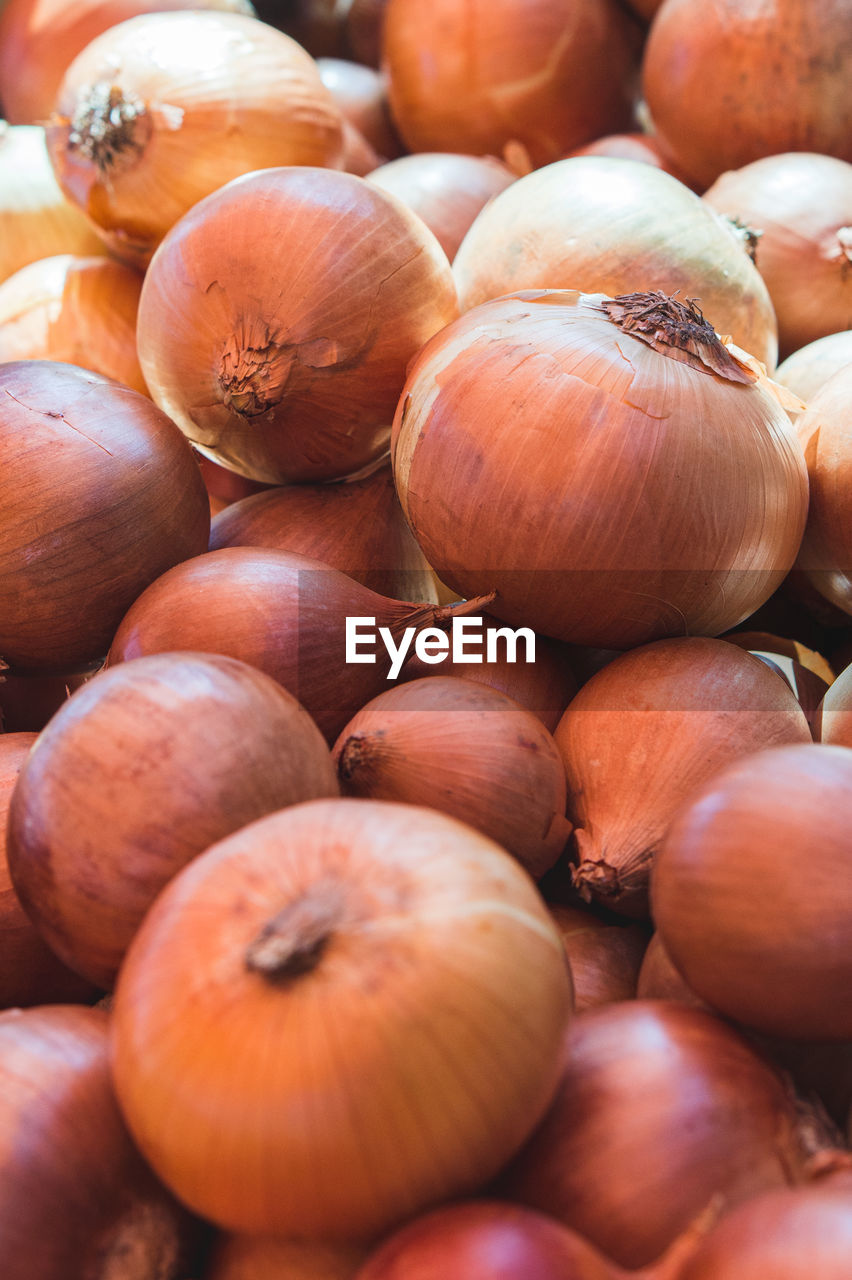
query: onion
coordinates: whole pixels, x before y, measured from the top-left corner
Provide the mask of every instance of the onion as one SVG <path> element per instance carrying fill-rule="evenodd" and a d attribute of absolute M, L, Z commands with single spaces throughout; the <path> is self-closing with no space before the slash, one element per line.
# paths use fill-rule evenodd
<path fill-rule="evenodd" d="M 146 397 L 122 385 L 70 365 L 43 361 L 22 361 L 0 366 L 0 446 L 5 457 L 0 479 L 0 657 L 23 670 L 66 670 L 101 658 L 122 615 L 147 584 L 179 560 L 202 551 L 208 539 L 209 515 L 205 490 L 187 443 L 169 420 Z"/>
<path fill-rule="evenodd" d="M 344 118 L 343 123 L 343 154 L 341 166 L 344 171 L 359 177 L 364 177 L 381 165 L 382 159 L 376 152 L 369 142 L 357 128 Z"/>
<path fill-rule="evenodd" d="M 848 91 L 852 60 L 852 14 L 846 0 L 750 0 L 719 0 L 711 6 L 698 6 L 691 0 L 668 0 L 651 26 L 643 60 L 643 93 L 661 140 L 703 190 L 725 170 L 738 168 L 761 157 L 793 151 L 810 151 L 852 160 L 852 115 Z"/>
<path fill-rule="evenodd" d="M 223 1236 L 204 1275 L 204 1280 L 354 1280 L 365 1251 L 359 1247 L 329 1246 L 321 1244 L 306 1244 L 269 1237 L 233 1235 Z"/>
<path fill-rule="evenodd" d="M 768 288 L 778 322 L 780 355 L 784 357 L 815 340 L 852 326 L 852 164 L 832 157 L 805 152 L 792 152 L 757 160 L 736 171 L 724 173 L 702 197 L 712 208 L 759 232 L 755 262 Z"/>
<path fill-rule="evenodd" d="M 0 21 L 0 98 L 6 120 L 15 124 L 44 123 L 53 109 L 62 79 L 69 64 L 95 37 L 110 27 L 135 15 L 157 10 L 205 8 L 253 13 L 249 0 L 153 0 L 53 0 L 6 0 Z"/>
<path fill-rule="evenodd" d="M 65 198 L 56 181 L 47 152 L 44 129 L 36 126 L 10 127 L 0 119 L 0 282 L 24 266 L 45 257 L 63 253 L 82 255 L 105 253 L 104 247 L 80 211 Z"/>
<path fill-rule="evenodd" d="M 659 933 L 655 932 L 647 946 L 639 973 L 636 995 L 641 999 L 668 1000 L 679 1001 L 712 1013 L 708 1005 L 693 993 L 673 964 L 666 950 Z"/>
<path fill-rule="evenodd" d="M 408 362 L 424 342 L 458 314 L 450 267 L 436 240 L 417 217 L 391 197 L 352 175 L 317 169 L 289 167 L 246 176 L 199 203 L 168 236 L 146 276 L 140 309 L 138 338 L 140 359 L 152 395 L 203 452 L 250 478 L 276 483 L 329 479 L 352 473 L 383 454 Z M 286 242 L 287 254 L 269 254 L 269 243 Z"/>
<path fill-rule="evenodd" d="M 684 299 L 697 299 L 709 323 L 771 369 L 777 361 L 777 327 L 767 288 L 742 245 L 721 218 L 676 178 L 645 163 L 594 155 L 562 160 L 521 178 L 496 197 L 474 221 L 454 260 L 453 270 L 463 311 L 489 299 L 518 290 L 553 288 L 617 295 L 638 291 L 661 290 Z"/>
<path fill-rule="evenodd" d="M 618 134 L 608 134 L 573 150 L 563 158 L 570 158 L 578 156 L 601 156 L 635 161 L 645 163 L 669 173 L 680 181 L 689 186 L 688 178 L 673 163 L 668 155 L 663 151 L 653 135 L 641 131 Z"/>
<path fill-rule="evenodd" d="M 343 115 L 362 135 L 383 161 L 399 155 L 401 148 L 390 118 L 385 77 L 372 67 L 345 59 L 324 57 L 317 59 L 317 66 L 324 84 L 334 98 Z"/>
<path fill-rule="evenodd" d="M 236 502 L 219 515 L 211 525 L 210 550 L 231 546 L 260 546 L 293 551 L 331 565 L 378 593 L 402 599 L 435 600 L 434 578 L 406 522 L 397 499 L 391 469 L 384 465 L 367 476 L 344 483 L 280 487 Z"/>
<path fill-rule="evenodd" d="M 124 265 L 102 257 L 85 258 L 61 254 L 27 265 L 0 285 L 0 361 L 43 359 L 79 365 L 122 383 L 146 395 L 147 391 L 136 353 L 136 318 L 142 281 L 138 273 Z"/>
<path fill-rule="evenodd" d="M 637 993 L 637 982 L 648 939 L 647 931 L 642 925 L 611 923 L 582 908 L 552 902 L 549 908 L 568 954 L 574 984 L 576 1012 L 581 1012 L 586 1009 L 634 998 Z"/>
<path fill-rule="evenodd" d="M 815 744 L 771 748 L 735 762 L 697 791 L 672 825 L 658 857 L 653 878 L 653 912 L 663 943 L 690 987 L 716 1009 L 746 1025 L 769 1034 L 802 1040 L 849 1040 L 852 1036 L 852 883 L 844 870 L 852 855 L 848 808 L 852 801 L 852 750 Z"/>
<path fill-rule="evenodd" d="M 826 691 L 818 709 L 815 726 L 819 742 L 829 745 L 852 747 L 852 665 L 845 667 Z"/>
<path fill-rule="evenodd" d="M 790 355 L 778 367 L 773 376 L 776 381 L 785 386 L 808 403 L 835 372 L 852 363 L 852 328 L 817 339 Z"/>
<path fill-rule="evenodd" d="M 797 563 L 808 584 L 833 605 L 847 614 L 852 613 L 852 509 L 847 496 L 852 479 L 852 431 L 850 427 L 850 405 L 852 401 L 852 364 L 835 373 L 814 396 L 807 411 L 798 419 L 797 428 L 808 468 L 810 500 L 806 527 Z"/>
<path fill-rule="evenodd" d="M 450 153 L 420 152 L 384 164 L 369 175 L 370 183 L 394 195 L 421 217 L 437 237 L 449 260 L 453 259 L 464 236 L 475 218 L 490 199 L 515 181 L 516 176 L 507 165 L 491 156 L 469 156 Z"/>
<path fill-rule="evenodd" d="M 291 38 L 247 15 L 200 10 L 143 14 L 116 25 L 94 39 L 68 67 L 47 132 L 48 149 L 59 182 L 68 197 L 84 210 L 112 250 L 135 265 L 144 265 L 169 228 L 197 202 L 240 174 L 277 165 L 339 164 L 343 152 L 340 112 L 321 80 L 313 59 Z"/>
<path fill-rule="evenodd" d="M 824 658 L 795 641 L 760 632 L 732 632 L 725 635 L 725 640 L 751 652 L 779 675 L 790 687 L 805 714 L 813 737 L 818 738 L 815 722 L 821 701 L 827 689 L 834 679 L 834 673 Z"/>
<path fill-rule="evenodd" d="M 233 659 L 210 654 L 170 653 L 142 658 L 97 674 L 53 717 L 21 772 L 9 810 L 8 859 L 15 890 L 43 938 L 70 967 L 103 988 L 111 988 L 121 960 L 148 907 L 166 883 L 199 852 L 253 820 L 297 802 L 338 794 L 335 772 L 325 742 L 313 721 L 290 694 L 264 673 Z"/>
<path fill-rule="evenodd" d="M 566 1036 L 563 1077 L 554 1105 L 500 1181 L 499 1192 L 563 1221 L 621 1265 L 632 1268 L 648 1264 L 666 1248 L 714 1196 L 722 1196 L 728 1208 L 763 1189 L 780 1185 L 798 1176 L 800 1157 L 793 1105 L 778 1077 L 735 1031 L 711 1015 L 671 1001 L 629 1001 L 579 1013 Z"/>
<path fill-rule="evenodd" d="M 334 1243 L 370 1238 L 438 1201 L 473 1190 L 498 1171 L 543 1114 L 556 1086 L 560 1038 L 570 1011 L 570 976 L 557 934 L 528 875 L 496 845 L 455 820 L 417 806 L 330 799 L 299 805 L 249 825 L 195 860 L 162 892 L 133 942 L 120 975 L 114 1003 L 113 1070 L 121 1106 L 141 1151 L 186 1204 L 228 1229 Z M 198 956 L 212 950 L 217 964 L 199 970 Z"/>
<path fill-rule="evenodd" d="M 394 424 L 393 463 L 402 508 L 428 560 L 442 580 L 465 597 L 483 589 L 499 592 L 490 610 L 507 621 L 581 644 L 619 649 L 673 633 L 721 633 L 754 611 L 783 579 L 799 547 L 807 505 L 804 459 L 785 411 L 687 306 L 658 295 L 629 295 L 621 300 L 550 290 L 497 300 L 469 312 L 426 345 L 411 366 Z"/>
<path fill-rule="evenodd" d="M 570 0 L 492 0 L 485 10 L 473 0 L 435 0 L 427 6 L 419 0 L 389 0 L 384 24 L 383 61 L 388 74 L 391 111 L 401 137 L 412 152 L 445 151 L 499 155 L 507 143 L 521 142 L 535 166 L 549 163 L 574 146 L 627 125 L 630 121 L 638 41 L 633 25 L 615 0 L 586 0 L 581 10 Z"/>
<path fill-rule="evenodd" d="M 590 679 L 567 707 L 554 736 L 568 777 L 568 811 L 573 821 L 578 864 L 573 879 L 582 896 L 633 915 L 646 912 L 650 870 L 662 840 L 679 806 L 703 783 L 731 761 L 773 744 L 810 742 L 809 724 L 791 689 L 755 657 L 722 640 L 687 637 L 656 642 L 618 657 Z"/>
<path fill-rule="evenodd" d="M 544 874 L 562 853 L 572 828 L 565 818 L 565 776 L 559 754 L 550 734 L 533 714 L 493 688 L 450 676 L 416 680 L 388 690 L 366 704 L 343 729 L 332 751 L 344 795 L 408 802 L 439 810 L 465 822 L 502 845 L 536 878 Z"/>
<path fill-rule="evenodd" d="M 157 1277 L 162 1280 L 180 1280 L 190 1265 L 189 1249 L 194 1233 L 181 1209 L 155 1180 L 133 1146 L 118 1111 L 110 1079 L 107 1052 L 108 1017 L 102 1009 L 48 1005 L 37 1009 L 0 1012 L 0 1229 L 4 1280 L 106 1280 L 110 1277 Z"/>
<path fill-rule="evenodd" d="M 387 686 L 391 659 L 377 639 L 374 663 L 346 663 L 346 618 L 375 617 L 375 628 L 387 627 L 397 647 L 402 644 L 405 629 L 448 625 L 454 616 L 481 609 L 482 599 L 454 608 L 404 602 L 381 596 L 326 565 L 295 553 L 257 548 L 225 548 L 188 560 L 163 576 L 142 593 L 119 625 L 107 660 L 113 664 L 149 654 L 178 650 L 209 651 L 241 659 L 265 671 L 298 698 L 331 742 L 360 707 Z M 369 657 L 365 647 L 360 656 Z"/>
<path fill-rule="evenodd" d="M 90 985 L 68 970 L 47 947 L 38 934 L 23 909 L 11 884 L 6 855 L 6 822 L 10 798 L 18 776 L 36 739 L 36 733 L 7 733 L 0 735 L 0 1009 L 67 1001 L 84 1001 L 97 995 Z"/>
<path fill-rule="evenodd" d="M 217 515 L 228 506 L 242 499 L 267 490 L 272 487 L 262 482 L 253 481 L 238 475 L 201 454 L 196 452 L 195 456 L 201 472 L 208 494 L 212 516 Z"/>

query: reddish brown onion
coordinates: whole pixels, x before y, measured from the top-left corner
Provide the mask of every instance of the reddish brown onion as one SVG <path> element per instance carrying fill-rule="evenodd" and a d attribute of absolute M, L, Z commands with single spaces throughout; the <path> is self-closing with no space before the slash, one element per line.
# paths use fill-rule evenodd
<path fill-rule="evenodd" d="M 709 1006 L 692 992 L 673 964 L 666 950 L 659 933 L 655 932 L 647 946 L 639 973 L 636 995 L 641 999 L 668 1000 L 679 1001 L 712 1013 Z"/>
<path fill-rule="evenodd" d="M 633 998 L 637 995 L 637 983 L 648 941 L 648 932 L 642 925 L 613 923 L 602 919 L 590 911 L 558 903 L 550 903 L 549 907 L 568 955 L 574 983 L 576 1012 Z"/>

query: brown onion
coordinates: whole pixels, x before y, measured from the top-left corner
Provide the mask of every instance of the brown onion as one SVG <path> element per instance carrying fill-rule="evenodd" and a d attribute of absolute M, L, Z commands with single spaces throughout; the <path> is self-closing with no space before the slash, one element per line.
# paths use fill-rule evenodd
<path fill-rule="evenodd" d="M 48 148 L 60 187 L 86 214 L 112 250 L 135 265 L 145 265 L 169 228 L 197 202 L 237 176 L 273 166 L 338 164 L 342 156 L 341 114 L 322 82 L 314 61 L 293 39 L 248 15 L 198 10 L 141 14 L 106 30 L 77 55 L 66 72 L 47 131 Z"/>
<path fill-rule="evenodd" d="M 379 164 L 398 155 L 401 148 L 390 118 L 385 77 L 372 67 L 345 59 L 325 57 L 317 59 L 317 66 L 324 84 L 334 98 L 344 116 L 358 131 L 381 158 Z"/>
<path fill-rule="evenodd" d="M 185 1202 L 227 1229 L 334 1243 L 369 1239 L 436 1202 L 471 1191 L 497 1172 L 543 1114 L 558 1080 L 560 1038 L 571 1009 L 570 973 L 543 903 L 526 873 L 501 848 L 461 823 L 417 806 L 354 800 L 328 800 L 299 805 L 251 824 L 195 860 L 165 889 L 146 918 L 122 967 L 114 1003 L 113 1068 L 120 1103 L 140 1149 Z M 199 969 L 198 957 L 212 948 L 216 964 Z"/>
<path fill-rule="evenodd" d="M 384 465 L 365 477 L 342 483 L 279 487 L 234 503 L 217 516 L 211 525 L 210 550 L 231 546 L 259 546 L 294 551 L 330 565 L 381 594 L 402 599 L 436 600 L 434 579 L 420 549 L 406 523 L 396 495 L 390 466 Z"/>
<path fill-rule="evenodd" d="M 723 173 L 702 197 L 711 207 L 760 233 L 754 260 L 767 286 L 778 321 L 780 356 L 784 357 L 815 340 L 852 326 L 852 163 L 808 152 L 790 152 L 763 158 L 734 171 Z"/>
<path fill-rule="evenodd" d="M 433 808 L 463 821 L 505 847 L 536 879 L 545 873 L 562 853 L 572 829 L 565 818 L 565 773 L 554 741 L 539 720 L 512 699 L 487 686 L 449 676 L 415 680 L 388 690 L 364 705 L 342 730 L 333 749 L 342 794 L 373 799 L 401 801 Z"/>
<path fill-rule="evenodd" d="M 690 987 L 716 1009 L 756 1030 L 793 1039 L 834 1041 L 852 1039 L 852 880 L 844 871 L 852 855 L 852 831 L 847 817 L 852 800 L 852 749 L 814 744 L 771 748 L 735 762 L 694 793 L 669 830 L 655 865 L 652 884 L 654 917 L 664 945 Z"/>
<path fill-rule="evenodd" d="M 245 661 L 264 670 L 298 698 L 331 742 L 364 703 L 385 688 L 392 660 L 377 637 L 374 649 L 375 663 L 369 664 L 367 648 L 360 648 L 360 663 L 346 663 L 346 618 L 375 617 L 375 628 L 388 627 L 395 644 L 401 646 L 406 629 L 449 625 L 454 616 L 481 609 L 481 599 L 455 608 L 405 602 L 381 596 L 327 565 L 290 552 L 257 548 L 225 548 L 188 560 L 160 578 L 141 594 L 118 627 L 107 660 L 113 664 L 153 653 L 184 649 L 222 653 Z"/>
<path fill-rule="evenodd" d="M 0 1013 L 0 1248 L 4 1280 L 144 1280 L 181 1280 L 190 1265 L 189 1250 L 193 1232 L 184 1213 L 164 1190 L 140 1158 L 121 1119 L 112 1088 L 107 1055 L 108 1016 L 101 1008 L 48 1005 L 26 1011 L 10 1010 Z"/>
<path fill-rule="evenodd" d="M 506 621 L 576 643 L 620 649 L 666 635 L 722 632 L 753 612 L 779 585 L 798 551 L 807 505 L 804 458 L 787 415 L 756 371 L 743 365 L 689 307 L 657 294 L 618 298 L 543 290 L 497 300 L 470 311 L 427 343 L 411 366 L 394 423 L 392 454 L 399 499 L 423 551 L 440 578 L 463 596 L 496 589 L 491 611 Z"/>
<path fill-rule="evenodd" d="M 560 161 L 521 178 L 493 199 L 473 223 L 454 260 L 453 270 L 463 311 L 494 297 L 519 290 L 553 288 L 615 295 L 657 289 L 684 299 L 697 299 L 709 323 L 771 369 L 777 358 L 777 325 L 766 285 L 729 225 L 676 178 L 645 163 L 600 156 L 584 156 Z"/>
<path fill-rule="evenodd" d="M 679 1001 L 712 1013 L 709 1006 L 693 993 L 673 964 L 666 950 L 659 933 L 655 932 L 647 946 L 639 973 L 636 995 L 641 999 L 668 1000 Z"/>
<path fill-rule="evenodd" d="M 634 26 L 615 0 L 586 0 L 581 10 L 569 0 L 492 0 L 484 10 L 472 0 L 434 0 L 427 6 L 419 0 L 388 0 L 383 33 L 383 64 L 388 72 L 391 110 L 401 136 L 411 152 L 455 150 L 476 155 L 500 155 L 508 142 L 521 142 L 536 166 L 553 161 L 571 147 L 627 125 L 631 112 L 637 41 Z"/>
<path fill-rule="evenodd" d="M 269 676 L 234 659 L 210 654 L 168 653 L 138 659 L 97 674 L 54 715 L 20 774 L 9 810 L 8 861 L 16 891 L 43 938 L 72 969 L 104 988 L 111 987 L 123 956 L 148 907 L 166 883 L 199 852 L 253 820 L 297 802 L 338 794 L 335 772 L 323 737 L 303 707 Z"/>
<path fill-rule="evenodd" d="M 448 259 L 452 261 L 464 236 L 475 218 L 488 201 L 515 181 L 516 175 L 507 165 L 491 156 L 471 156 L 442 152 L 420 152 L 388 162 L 368 175 L 370 183 L 396 196 L 423 219 L 436 236 Z"/>
<path fill-rule="evenodd" d="M 852 406 L 852 364 L 834 374 L 814 396 L 807 411 L 798 419 L 797 428 L 808 468 L 810 500 L 806 527 L 797 563 L 809 585 L 833 605 L 847 614 L 852 613 L 852 505 L 847 498 L 852 481 L 852 428 L 849 423 Z"/>
<path fill-rule="evenodd" d="M 270 1237 L 262 1237 L 230 1234 L 222 1237 L 204 1274 L 204 1280 L 354 1280 L 364 1256 L 363 1248 L 297 1242 Z"/>
<path fill-rule="evenodd" d="M 568 812 L 575 826 L 576 862 L 573 882 L 588 901 L 594 897 L 627 915 L 646 912 L 650 869 L 677 809 L 703 782 L 737 758 L 773 744 L 810 742 L 808 721 L 789 686 L 752 655 L 722 640 L 687 637 L 655 642 L 618 657 L 589 680 L 569 704 L 554 734 L 568 777 Z"/>
<path fill-rule="evenodd" d="M 852 114 L 847 90 L 852 63 L 852 12 L 845 0 L 750 0 L 718 0 L 711 6 L 696 6 L 693 0 L 668 0 L 651 26 L 643 60 L 643 92 L 657 131 L 678 162 L 705 189 L 725 170 L 736 169 L 760 157 L 795 151 L 810 151 L 852 160 Z"/>
<path fill-rule="evenodd" d="M 0 479 L 0 657 L 23 670 L 69 669 L 102 657 L 123 614 L 148 583 L 176 563 L 203 550 L 209 535 L 209 512 L 203 483 L 186 442 L 167 417 L 139 392 L 72 365 L 32 360 L 0 366 L 0 442 L 5 457 Z"/>
<path fill-rule="evenodd" d="M 776 381 L 785 386 L 807 403 L 833 374 L 845 366 L 852 364 L 852 328 L 817 339 L 790 355 L 778 367 L 773 376 Z"/>
<path fill-rule="evenodd" d="M 142 280 L 140 275 L 129 267 L 102 257 L 84 258 L 61 254 L 28 265 L 0 284 L 0 362 L 28 359 L 43 359 L 75 364 L 116 380 L 146 395 L 147 391 L 136 354 L 136 319 Z"/>
<path fill-rule="evenodd" d="M 557 1218 L 586 1238 L 624 1267 L 647 1265 L 664 1250 L 717 1195 L 730 1207 L 763 1189 L 781 1185 L 798 1177 L 801 1159 L 793 1104 L 781 1081 L 738 1033 L 710 1014 L 673 1002 L 642 1000 L 606 1006 L 579 1014 L 566 1035 L 563 1078 L 553 1106 L 499 1183 L 501 1193 Z"/>
<path fill-rule="evenodd" d="M 575 1008 L 577 1012 L 602 1005 L 634 998 L 637 994 L 637 983 L 648 940 L 647 930 L 640 924 L 611 923 L 583 908 L 550 902 L 549 908 L 566 950 L 571 968 L 575 994 Z"/>
<path fill-rule="evenodd" d="M 321 169 L 289 167 L 245 176 L 198 204 L 167 237 L 146 276 L 140 308 L 138 338 L 140 359 L 151 393 L 201 451 L 249 477 L 274 483 L 331 479 L 352 473 L 384 453 L 408 362 L 424 342 L 458 314 L 449 263 L 423 222 L 393 198 L 354 176 Z M 287 243 L 287 253 L 269 255 L 270 242 Z"/>

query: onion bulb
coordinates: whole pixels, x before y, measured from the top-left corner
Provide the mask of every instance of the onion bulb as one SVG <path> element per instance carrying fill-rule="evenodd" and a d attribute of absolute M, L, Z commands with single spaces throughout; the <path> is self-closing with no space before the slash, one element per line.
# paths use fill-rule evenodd
<path fill-rule="evenodd" d="M 650 941 L 644 955 L 637 983 L 637 996 L 641 999 L 654 999 L 679 1001 L 712 1013 L 708 1005 L 691 991 L 671 961 L 659 934 L 655 932 Z"/>
<path fill-rule="evenodd" d="M 806 527 L 797 563 L 808 584 L 831 604 L 846 614 L 852 614 L 852 505 L 847 497 L 852 481 L 852 427 L 849 422 L 852 403 L 852 365 L 847 365 L 834 374 L 813 397 L 807 410 L 798 420 L 797 429 L 804 452 L 809 476 L 810 500 Z"/>
<path fill-rule="evenodd" d="M 142 1153 L 185 1203 L 226 1229 L 332 1243 L 365 1241 L 436 1202 L 472 1191 L 498 1171 L 544 1113 L 558 1081 L 560 1039 L 570 1012 L 570 975 L 547 911 L 529 877 L 503 850 L 462 823 L 416 806 L 356 800 L 323 800 L 298 805 L 251 824 L 194 860 L 160 895 L 132 943 L 115 994 L 112 1063 L 120 1104 Z M 199 966 L 199 955 L 215 954 L 216 965 Z"/>
<path fill-rule="evenodd" d="M 670 828 L 656 861 L 652 883 L 654 917 L 664 946 L 689 986 L 715 1009 L 755 1030 L 791 1039 L 835 1041 L 852 1039 L 852 878 L 845 871 L 852 859 L 852 842 L 848 814 L 852 799 L 852 749 L 813 744 L 770 748 L 734 762 L 693 794 Z"/>
<path fill-rule="evenodd" d="M 322 82 L 314 61 L 293 39 L 248 15 L 199 10 L 140 14 L 101 33 L 74 59 L 65 75 L 47 131 L 48 148 L 58 181 L 68 197 L 84 211 L 114 253 L 143 267 L 169 228 L 197 202 L 240 174 L 280 165 L 335 165 L 342 157 L 341 114 Z"/>
<path fill-rule="evenodd" d="M 773 376 L 776 381 L 797 395 L 805 402 L 809 402 L 831 376 L 845 366 L 852 363 L 852 328 L 830 334 L 806 345 L 786 358 L 778 367 Z"/>
<path fill-rule="evenodd" d="M 549 908 L 568 955 L 574 986 L 576 1011 L 634 998 L 637 994 L 637 982 L 648 940 L 648 932 L 642 924 L 612 923 L 587 910 L 558 903 L 550 903 Z"/>
<path fill-rule="evenodd" d="M 136 354 L 136 319 L 142 280 L 139 274 L 127 266 L 104 257 L 85 258 L 61 254 L 29 264 L 0 284 L 0 362 L 28 359 L 43 359 L 79 365 L 122 383 L 146 395 L 147 391 Z"/>
<path fill-rule="evenodd" d="M 613 295 L 656 290 L 699 301 L 702 312 L 719 335 L 730 335 L 735 343 L 772 370 L 777 361 L 777 326 L 767 287 L 730 226 L 676 178 L 643 162 L 600 156 L 581 156 L 560 161 L 521 178 L 493 199 L 473 223 L 454 260 L 453 269 L 462 309 L 517 290 L 555 288 Z"/>
<path fill-rule="evenodd" d="M 140 360 L 152 396 L 203 453 L 248 477 L 276 484 L 333 479 L 354 473 L 387 451 L 389 428 L 410 360 L 427 339 L 458 315 L 450 266 L 433 235 L 418 218 L 395 199 L 353 175 L 312 168 L 287 167 L 246 175 L 199 203 L 168 235 L 146 275 L 139 312 L 138 340 Z M 269 254 L 270 242 L 286 244 L 287 253 Z"/>
<path fill-rule="evenodd" d="M 324 84 L 336 101 L 345 119 L 353 125 L 378 155 L 381 163 L 400 154 L 400 145 L 390 118 L 385 77 L 372 67 L 346 59 L 330 57 L 317 58 L 317 67 Z"/>
<path fill-rule="evenodd" d="M 757 372 L 720 342 L 695 308 L 654 293 L 618 298 L 545 290 L 497 300 L 470 311 L 426 345 L 411 366 L 395 419 L 392 450 L 397 489 L 408 521 L 438 577 L 463 596 L 496 589 L 493 614 L 560 639 L 603 648 L 623 648 L 683 632 L 717 634 L 736 625 L 770 596 L 792 565 L 805 523 L 807 491 L 804 459 L 788 417 Z"/>

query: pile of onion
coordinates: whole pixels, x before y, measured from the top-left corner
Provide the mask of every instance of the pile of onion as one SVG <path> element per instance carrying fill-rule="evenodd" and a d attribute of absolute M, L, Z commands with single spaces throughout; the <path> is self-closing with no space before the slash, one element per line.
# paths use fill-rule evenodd
<path fill-rule="evenodd" d="M 463 596 L 496 589 L 492 612 L 515 625 L 526 625 L 560 639 L 598 647 L 623 648 L 668 635 L 721 633 L 755 611 L 783 580 L 797 553 L 807 512 L 807 481 L 804 460 L 788 416 L 750 361 L 723 345 L 695 308 L 654 293 L 619 298 L 544 290 L 496 300 L 467 313 L 428 343 L 411 366 L 394 423 L 392 464 L 405 515 L 438 577 Z"/>

